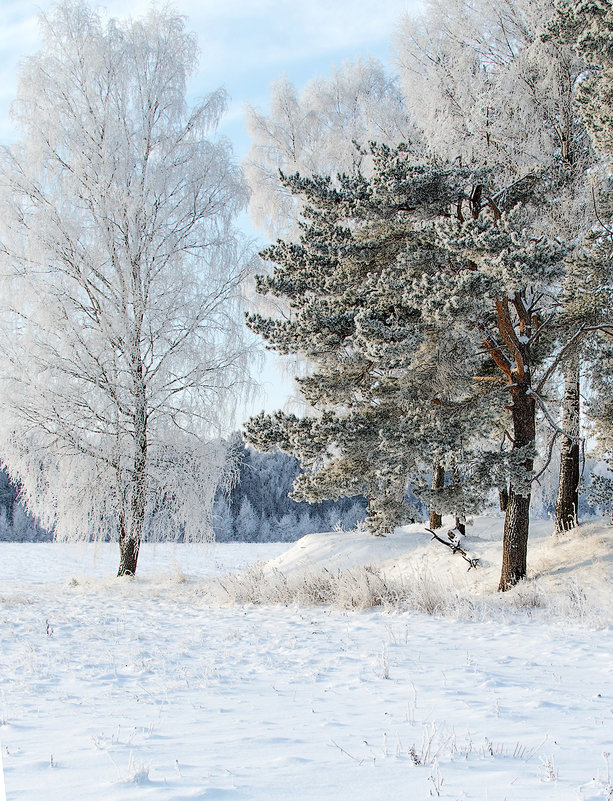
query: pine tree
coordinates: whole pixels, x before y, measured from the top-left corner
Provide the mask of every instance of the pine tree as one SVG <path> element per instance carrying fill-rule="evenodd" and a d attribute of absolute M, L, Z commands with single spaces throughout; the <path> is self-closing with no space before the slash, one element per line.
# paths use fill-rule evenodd
<path fill-rule="evenodd" d="M 365 143 L 372 139 L 382 143 L 395 144 L 400 141 L 418 140 L 413 122 L 405 109 L 405 104 L 396 78 L 387 74 L 377 59 L 359 59 L 332 67 L 329 76 L 314 78 L 300 92 L 284 77 L 272 85 L 268 115 L 255 108 L 247 108 L 247 122 L 252 144 L 244 167 L 251 187 L 250 213 L 254 221 L 271 237 L 293 238 L 301 204 L 298 196 L 288 191 L 278 179 L 279 169 L 288 174 L 298 172 L 304 175 L 362 171 L 368 171 L 369 153 L 355 147 L 354 141 Z"/>
<path fill-rule="evenodd" d="M 282 296 L 291 305 L 292 321 L 253 316 L 249 323 L 282 353 L 300 353 L 318 366 L 314 374 L 299 381 L 305 401 L 322 411 L 320 416 L 302 419 L 280 413 L 252 420 L 246 433 L 258 448 L 275 444 L 297 455 L 308 469 L 295 485 L 294 497 L 312 500 L 364 493 L 369 499 L 369 524 L 375 533 L 383 533 L 400 521 L 414 518 L 415 513 L 405 502 L 407 483 L 420 483 L 436 455 L 444 452 L 462 426 L 456 424 L 459 408 L 450 416 L 443 387 L 437 388 L 441 362 L 451 363 L 452 357 L 434 329 L 427 330 L 418 309 L 402 303 L 407 271 L 400 257 L 408 235 L 414 240 L 412 272 L 418 277 L 436 255 L 432 248 L 431 233 L 419 219 L 401 219 L 415 202 L 430 219 L 441 211 L 445 183 L 452 173 L 421 166 L 401 176 L 394 173 L 407 169 L 406 154 L 383 147 L 371 150 L 376 172 L 372 184 L 362 175 L 342 178 L 338 189 L 327 179 L 286 178 L 286 187 L 301 195 L 307 204 L 301 244 L 277 243 L 261 255 L 277 265 L 272 276 L 259 278 L 258 291 Z M 408 371 L 409 362 L 419 360 L 418 370 Z M 334 443 L 342 442 L 342 454 L 334 454 Z M 415 350 L 406 349 L 406 339 L 411 339 Z M 354 234 L 349 226 L 355 224 L 360 229 Z"/>
<path fill-rule="evenodd" d="M 555 298 L 564 275 L 565 249 L 534 229 L 533 182 L 495 194 L 487 170 L 470 171 L 458 165 L 413 165 L 404 148 L 372 147 L 373 178 L 339 176 L 337 185 L 328 178 L 286 177 L 286 186 L 306 199 L 300 244 L 278 242 L 261 255 L 275 265 L 272 275 L 258 279 L 258 290 L 287 299 L 291 314 L 281 319 L 252 316 L 248 324 L 281 353 L 301 353 L 316 366 L 312 374 L 299 382 L 306 400 L 318 413 L 305 419 L 281 413 L 252 419 L 247 428 L 248 438 L 260 448 L 275 445 L 296 454 L 311 471 L 298 480 L 293 495 L 313 499 L 363 491 L 370 500 L 370 528 L 379 534 L 410 514 L 403 503 L 407 485 L 423 482 L 424 466 L 453 455 L 457 472 L 464 471 L 471 480 L 450 485 L 447 497 L 476 504 L 486 488 L 499 485 L 501 469 L 510 480 L 500 589 L 507 589 L 525 575 L 530 495 L 535 445 L 536 405 L 545 406 L 539 393 L 552 373 L 551 365 L 539 383 L 533 373 L 556 348 L 543 321 L 553 319 L 557 306 Z M 500 454 L 493 449 L 490 434 L 510 410 L 512 451 Z"/>

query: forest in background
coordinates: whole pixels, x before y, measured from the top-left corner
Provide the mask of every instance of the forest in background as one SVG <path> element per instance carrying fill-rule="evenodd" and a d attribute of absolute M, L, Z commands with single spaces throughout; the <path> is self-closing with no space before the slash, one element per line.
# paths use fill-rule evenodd
<path fill-rule="evenodd" d="M 287 496 L 300 472 L 298 459 L 280 452 L 260 453 L 243 443 L 240 433 L 236 433 L 232 438 L 232 452 L 237 461 L 237 479 L 230 491 L 218 490 L 214 501 L 212 521 L 215 539 L 219 542 L 290 542 L 310 533 L 341 528 L 347 530 L 354 528 L 366 516 L 366 500 L 359 497 L 325 501 L 319 503 L 297 502 Z M 18 488 L 11 482 L 6 470 L 0 470 L 0 541 L 38 542 L 53 540 L 53 533 L 39 525 L 20 500 Z"/>
<path fill-rule="evenodd" d="M 216 542 L 292 542 L 310 533 L 343 529 L 347 531 L 362 525 L 367 513 L 367 499 L 362 496 L 311 503 L 304 501 L 295 501 L 289 496 L 295 481 L 302 472 L 297 458 L 282 452 L 259 452 L 244 442 L 238 431 L 231 439 L 233 454 L 237 461 L 237 480 L 229 492 L 221 490 L 217 492 L 213 508 L 213 528 Z M 20 500 L 18 489 L 11 481 L 4 468 L 0 473 L 0 541 L 27 542 L 52 541 L 53 534 L 39 525 Z M 532 515 L 538 519 L 552 519 L 555 513 L 556 487 L 554 480 L 543 484 L 533 498 Z M 583 487 L 579 497 L 579 517 L 584 519 L 600 512 L 598 505 L 590 502 L 588 492 Z M 413 495 L 406 499 L 420 512 L 419 519 L 426 520 L 429 508 Z M 584 471 L 589 475 L 605 471 L 605 465 L 588 460 Z"/>

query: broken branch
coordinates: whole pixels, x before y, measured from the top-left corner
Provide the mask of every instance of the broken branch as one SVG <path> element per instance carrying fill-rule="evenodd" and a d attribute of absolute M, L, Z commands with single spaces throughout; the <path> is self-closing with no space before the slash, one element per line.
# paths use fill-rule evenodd
<path fill-rule="evenodd" d="M 451 549 L 453 553 L 459 553 L 462 557 L 469 565 L 468 570 L 475 568 L 479 565 L 479 558 L 472 558 L 461 548 L 456 544 L 454 545 L 451 541 L 447 541 L 438 536 L 430 527 L 425 529 L 433 536 L 431 537 Z"/>

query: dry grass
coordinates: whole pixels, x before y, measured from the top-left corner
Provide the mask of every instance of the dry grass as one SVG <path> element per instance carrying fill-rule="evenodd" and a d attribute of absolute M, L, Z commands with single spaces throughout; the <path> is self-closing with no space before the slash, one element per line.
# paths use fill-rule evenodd
<path fill-rule="evenodd" d="M 214 579 L 200 587 L 198 591 L 208 602 L 221 605 L 237 604 L 318 606 L 323 605 L 346 610 L 365 610 L 377 607 L 390 611 L 411 611 L 460 620 L 500 619 L 520 612 L 529 617 L 540 615 L 596 626 L 606 625 L 578 586 L 570 584 L 564 592 L 551 595 L 535 580 L 522 581 L 510 592 L 477 596 L 469 585 L 459 588 L 435 574 L 415 571 L 410 576 L 392 577 L 378 567 L 370 566 L 333 571 L 326 568 L 313 568 L 287 574 L 258 562 L 239 574 L 230 574 Z"/>

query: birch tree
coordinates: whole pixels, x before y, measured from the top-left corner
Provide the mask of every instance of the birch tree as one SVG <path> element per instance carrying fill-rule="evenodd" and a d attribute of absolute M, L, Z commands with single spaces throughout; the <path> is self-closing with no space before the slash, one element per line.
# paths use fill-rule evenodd
<path fill-rule="evenodd" d="M 571 44 L 574 50 L 588 66 L 577 89 L 577 102 L 597 150 L 610 158 L 613 153 L 613 59 L 611 55 L 611 43 L 613 39 L 613 9 L 610 0 L 560 0 L 556 5 L 556 14 L 550 23 L 548 40 L 560 44 Z"/>
<path fill-rule="evenodd" d="M 279 169 L 287 175 L 298 172 L 302 175 L 334 175 L 338 172 L 355 173 L 358 169 L 367 173 L 370 161 L 367 145 L 371 141 L 393 145 L 403 142 L 414 142 L 418 148 L 419 137 L 409 116 L 397 80 L 386 73 L 381 63 L 375 59 L 357 59 L 332 68 L 329 76 L 314 78 L 300 92 L 284 77 L 272 85 L 268 113 L 252 107 L 247 109 L 247 123 L 252 143 L 245 165 L 246 173 L 252 192 L 249 211 L 256 224 L 272 237 L 293 235 L 300 212 L 300 201 L 279 179 Z"/>
<path fill-rule="evenodd" d="M 13 146 L 3 149 L 0 162 L 0 234 L 2 262 L 0 381 L 0 451 L 12 477 L 19 479 L 29 507 L 59 539 L 110 538 L 120 541 L 120 575 L 134 574 L 142 539 L 173 536 L 191 539 L 205 536 L 215 488 L 225 473 L 225 452 L 218 435 L 232 422 L 233 408 L 248 385 L 247 350 L 241 327 L 240 286 L 250 267 L 250 256 L 232 221 L 247 203 L 247 189 L 226 142 L 213 136 L 226 103 L 223 91 L 215 91 L 190 110 L 185 103 L 186 85 L 197 64 L 197 45 L 181 17 L 166 11 L 151 11 L 143 20 L 107 22 L 82 2 L 60 4 L 50 16 L 41 16 L 43 47 L 23 64 L 13 114 L 22 136 Z"/>

